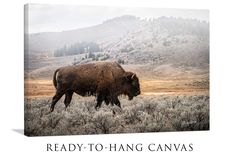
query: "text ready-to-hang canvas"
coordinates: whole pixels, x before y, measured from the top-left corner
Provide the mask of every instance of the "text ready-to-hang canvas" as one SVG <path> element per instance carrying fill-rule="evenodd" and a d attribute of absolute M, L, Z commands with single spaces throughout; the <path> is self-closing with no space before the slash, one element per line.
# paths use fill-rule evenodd
<path fill-rule="evenodd" d="M 24 59 L 25 67 L 24 71 L 25 97 L 24 109 L 25 135 L 32 136 L 74 135 L 154 132 L 187 131 L 209 130 L 209 20 L 209 10 L 171 9 L 88 6 L 27 4 L 25 8 L 25 38 Z"/>

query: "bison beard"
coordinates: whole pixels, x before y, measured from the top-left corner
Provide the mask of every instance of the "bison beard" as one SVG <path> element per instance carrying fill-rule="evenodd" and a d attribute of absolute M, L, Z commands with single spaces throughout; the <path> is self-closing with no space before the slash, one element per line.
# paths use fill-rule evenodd
<path fill-rule="evenodd" d="M 140 89 L 138 77 L 134 73 L 130 72 L 126 72 L 118 63 L 114 62 L 96 62 L 74 66 L 69 66 L 60 68 L 55 71 L 53 78 L 53 82 L 56 89 L 56 93 L 52 100 L 50 111 L 53 112 L 55 105 L 61 97 L 65 94 L 65 98 L 64 102 L 66 109 L 71 101 L 74 92 L 82 96 L 90 96 L 92 95 L 97 97 L 97 103 L 95 107 L 96 111 L 100 107 L 103 101 L 108 105 L 109 103 L 117 105 L 121 108 L 120 100 L 118 100 L 118 96 L 123 94 L 128 96 L 131 101 L 135 95 L 136 96 L 140 94 Z"/>

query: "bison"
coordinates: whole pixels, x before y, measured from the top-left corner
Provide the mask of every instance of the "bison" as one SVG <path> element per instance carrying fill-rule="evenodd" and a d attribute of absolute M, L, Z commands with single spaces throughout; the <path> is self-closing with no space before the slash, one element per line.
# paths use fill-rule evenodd
<path fill-rule="evenodd" d="M 126 72 L 118 63 L 114 62 L 95 62 L 79 65 L 68 66 L 57 69 L 54 73 L 53 79 L 53 83 L 56 89 L 56 93 L 52 100 L 52 102 L 50 107 L 50 111 L 53 112 L 55 105 L 61 97 L 65 94 L 64 104 L 65 104 L 66 109 L 71 101 L 74 92 L 79 95 L 84 96 L 96 96 L 97 102 L 95 107 L 96 111 L 101 105 L 103 101 L 108 105 L 109 103 L 117 105 L 121 108 L 120 102 L 118 98 L 119 95 L 127 95 L 131 101 L 136 95 L 137 97 L 140 93 L 140 89 L 139 80 L 135 73 L 131 72 Z"/>

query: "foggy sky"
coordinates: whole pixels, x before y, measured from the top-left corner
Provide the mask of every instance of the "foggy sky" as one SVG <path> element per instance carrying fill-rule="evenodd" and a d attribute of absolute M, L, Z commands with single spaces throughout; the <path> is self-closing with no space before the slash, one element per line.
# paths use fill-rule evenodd
<path fill-rule="evenodd" d="M 99 24 L 106 20 L 116 17 L 126 15 L 131 15 L 136 16 L 142 18 L 157 18 L 162 16 L 173 17 L 191 18 L 201 20 L 209 21 L 209 10 L 196 10 L 174 9 L 169 9 L 147 8 L 142 8 L 134 7 L 136 8 L 124 7 L 110 7 L 88 6 L 64 5 L 47 5 L 33 4 L 29 4 L 27 12 L 28 12 L 28 33 L 51 32 L 55 32 L 68 30 L 80 28 L 87 27 Z"/>

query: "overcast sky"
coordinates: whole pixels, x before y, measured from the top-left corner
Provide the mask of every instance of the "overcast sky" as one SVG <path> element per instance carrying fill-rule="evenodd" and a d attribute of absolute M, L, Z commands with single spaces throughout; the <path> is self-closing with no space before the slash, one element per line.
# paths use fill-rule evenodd
<path fill-rule="evenodd" d="M 29 33 L 48 32 L 55 32 L 68 30 L 80 28 L 87 27 L 99 24 L 106 20 L 116 17 L 124 15 L 133 15 L 142 18 L 157 18 L 162 16 L 173 17 L 191 18 L 201 20 L 209 21 L 209 10 L 196 10 L 174 9 L 169 9 L 147 8 L 134 8 L 126 7 L 128 8 L 120 7 L 109 7 L 87 6 L 65 5 L 50 5 L 30 4 L 27 10 L 28 10 L 28 29 Z"/>

